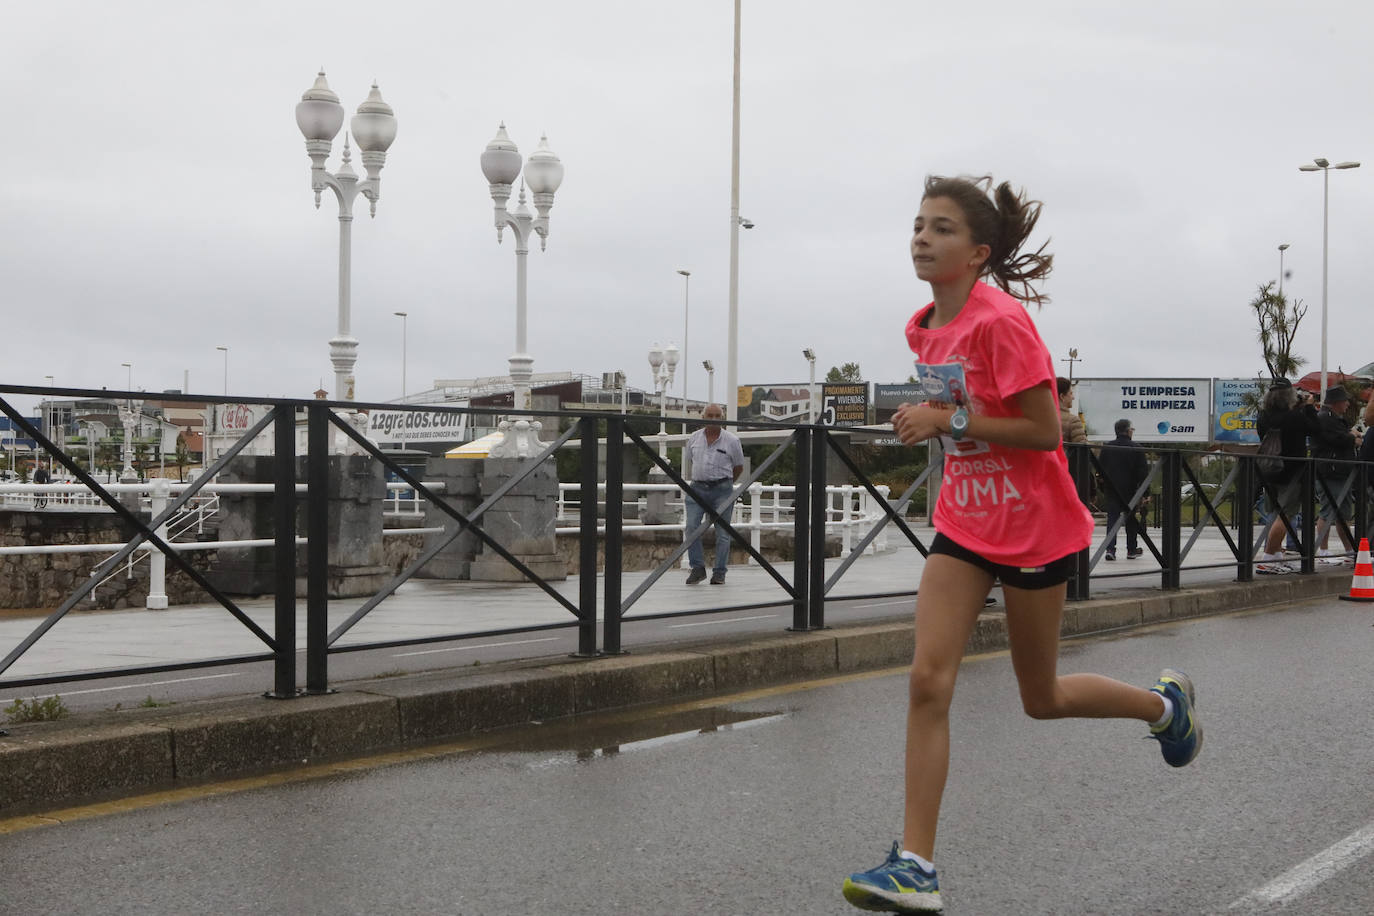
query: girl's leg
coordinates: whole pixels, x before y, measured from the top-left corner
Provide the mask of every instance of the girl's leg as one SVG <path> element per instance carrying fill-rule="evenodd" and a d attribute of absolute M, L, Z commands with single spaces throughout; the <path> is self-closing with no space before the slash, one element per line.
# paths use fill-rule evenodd
<path fill-rule="evenodd" d="M 903 837 L 903 848 L 932 861 L 940 805 L 948 771 L 949 741 L 948 714 L 958 668 L 970 635 L 994 580 L 988 572 L 966 562 L 941 553 L 928 556 L 920 583 L 915 616 L 915 652 L 910 674 L 905 763 L 905 823 Z"/>
<path fill-rule="evenodd" d="M 1060 626 L 1067 586 L 1063 584 L 1049 588 L 1030 590 L 1004 586 L 1010 651 L 1024 709 L 1032 718 L 1045 719 L 1072 717 L 1133 718 L 1152 723 L 1162 717 L 1165 705 L 1156 693 L 1100 675 L 1090 674 L 1056 675 Z"/>

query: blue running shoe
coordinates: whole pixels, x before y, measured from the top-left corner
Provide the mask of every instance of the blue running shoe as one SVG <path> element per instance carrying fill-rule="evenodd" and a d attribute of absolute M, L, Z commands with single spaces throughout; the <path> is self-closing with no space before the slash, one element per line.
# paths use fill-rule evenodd
<path fill-rule="evenodd" d="M 1199 753 L 1203 744 L 1203 730 L 1198 720 L 1194 687 L 1187 674 L 1171 669 L 1164 669 L 1151 690 L 1172 702 L 1174 710 L 1173 716 L 1168 724 L 1157 729 L 1152 728 L 1152 737 L 1160 741 L 1163 758 L 1172 767 L 1182 767 L 1193 761 Z"/>
<path fill-rule="evenodd" d="M 842 892 L 847 901 L 858 908 L 874 912 L 908 913 L 940 912 L 942 908 L 936 873 L 924 869 L 914 861 L 901 858 L 899 842 L 894 842 L 887 859 L 883 864 L 869 871 L 851 874 L 844 882 Z"/>

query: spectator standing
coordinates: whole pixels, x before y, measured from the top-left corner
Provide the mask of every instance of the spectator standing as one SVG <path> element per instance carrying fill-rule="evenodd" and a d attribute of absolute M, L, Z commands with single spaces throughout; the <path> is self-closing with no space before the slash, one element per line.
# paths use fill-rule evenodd
<path fill-rule="evenodd" d="M 1332 556 L 1329 546 L 1330 531 L 1338 516 L 1348 522 L 1352 519 L 1353 487 L 1349 484 L 1353 463 L 1357 458 L 1357 437 L 1344 417 L 1350 398 L 1342 385 L 1328 388 L 1321 408 L 1317 414 L 1317 428 L 1311 439 L 1311 454 L 1316 463 L 1317 484 L 1320 512 L 1316 533 L 1319 556 Z M 1343 526 L 1335 525 L 1346 553 L 1353 553 L 1354 546 Z"/>
<path fill-rule="evenodd" d="M 35 484 L 47 484 L 51 482 L 50 472 L 40 463 L 36 467 L 33 479 Z M 35 493 L 35 507 L 40 509 L 46 507 L 47 497 L 46 492 L 40 491 Z"/>
<path fill-rule="evenodd" d="M 1074 443 L 1087 443 L 1087 437 L 1084 423 L 1080 416 L 1072 409 L 1075 395 L 1071 381 L 1063 377 L 1057 377 L 1057 387 L 1059 399 L 1059 411 L 1062 440 L 1065 444 Z"/>
<path fill-rule="evenodd" d="M 1077 412 L 1073 410 L 1074 394 L 1072 381 L 1063 377 L 1057 377 L 1056 384 L 1058 394 L 1061 438 L 1067 456 L 1071 454 L 1067 446 L 1076 443 L 1087 443 L 1085 424 Z M 1096 498 L 1095 476 L 1089 473 L 1086 487 L 1079 489 L 1079 496 L 1091 510 Z"/>
<path fill-rule="evenodd" d="M 1126 515 L 1126 533 L 1127 559 L 1136 559 L 1144 553 L 1138 545 L 1138 536 L 1142 529 L 1128 502 L 1148 477 L 1148 462 L 1142 447 L 1131 438 L 1134 430 L 1129 420 L 1122 418 L 1115 423 L 1116 438 L 1102 447 L 1099 459 L 1104 478 L 1112 485 L 1107 488 L 1107 528 L 1109 533 L 1122 514 Z M 1111 561 L 1116 559 L 1117 538 L 1115 533 L 1110 533 L 1104 559 Z M 1142 508 L 1149 498 L 1147 493 L 1141 500 Z"/>
<path fill-rule="evenodd" d="M 1272 427 L 1280 430 L 1283 467 L 1279 475 L 1265 486 L 1265 514 L 1271 517 L 1265 537 L 1265 549 L 1258 556 L 1257 573 L 1278 574 L 1293 572 L 1292 567 L 1285 563 L 1281 552 L 1285 529 L 1281 519 L 1286 516 L 1291 520 L 1300 508 L 1303 460 L 1307 455 L 1307 437 L 1316 434 L 1317 424 L 1316 411 L 1305 394 L 1297 391 L 1287 378 L 1276 378 L 1266 395 L 1257 419 L 1257 428 L 1261 441 Z"/>
<path fill-rule="evenodd" d="M 1358 453 L 1359 460 L 1374 462 L 1374 437 L 1370 437 L 1370 429 L 1374 427 L 1374 392 L 1366 392 L 1367 399 L 1362 414 L 1362 423 L 1364 430 Z"/>
<path fill-rule="evenodd" d="M 686 497 L 686 513 L 685 530 L 688 535 L 700 525 L 705 513 L 702 505 L 708 505 L 728 522 L 732 511 L 733 484 L 743 470 L 743 453 L 739 436 L 721 427 L 718 422 L 724 418 L 724 412 L 720 405 L 712 404 L 703 408 L 702 417 L 705 425 L 687 438 L 686 445 L 692 474 L 691 491 Z M 727 568 L 731 539 L 724 527 L 717 523 L 715 531 L 715 561 L 710 581 L 714 585 L 724 583 Z M 690 570 L 686 585 L 697 584 L 706 578 L 704 553 L 700 537 L 692 540 L 688 551 Z"/>

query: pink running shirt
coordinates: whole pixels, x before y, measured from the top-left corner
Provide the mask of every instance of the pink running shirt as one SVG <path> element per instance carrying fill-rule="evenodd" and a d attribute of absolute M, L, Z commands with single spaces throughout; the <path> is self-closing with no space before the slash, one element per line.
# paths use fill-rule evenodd
<path fill-rule="evenodd" d="M 1062 445 L 1053 451 L 1017 449 L 968 438 L 958 442 L 942 435 L 946 456 L 943 479 L 934 516 L 935 529 L 960 545 L 993 562 L 1025 569 L 1036 568 L 1088 547 L 1095 521 L 1077 495 Z M 975 284 L 965 306 L 950 324 L 934 330 L 919 325 L 933 310 L 933 303 L 917 311 L 906 327 L 907 340 L 916 356 L 916 376 L 931 402 L 962 403 L 971 414 L 995 417 L 1021 416 L 1016 395 L 1039 385 L 1047 385 L 1059 406 L 1052 360 L 1023 304 L 1006 293 L 980 282 Z"/>

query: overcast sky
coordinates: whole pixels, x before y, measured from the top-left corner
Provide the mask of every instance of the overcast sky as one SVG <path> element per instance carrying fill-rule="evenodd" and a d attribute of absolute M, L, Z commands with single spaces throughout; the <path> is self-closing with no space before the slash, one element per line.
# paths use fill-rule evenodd
<path fill-rule="evenodd" d="M 220 393 L 227 345 L 230 391 L 297 398 L 334 383 L 327 342 L 336 332 L 338 209 L 329 191 L 317 212 L 294 108 L 321 66 L 351 116 L 374 78 L 399 118 L 375 220 L 361 201 L 353 233 L 353 323 L 358 399 L 389 400 L 401 393 L 402 325 L 392 312 L 408 311 L 408 389 L 414 393 L 436 379 L 505 374 L 514 345 L 515 256 L 511 235 L 498 247 L 479 156 L 502 120 L 525 156 L 545 132 L 567 171 L 553 209 L 547 251 L 529 254 L 529 346 L 536 371 L 627 371 L 632 385 L 650 387 L 646 352 L 654 342 L 683 344 L 683 268 L 690 270 L 690 394 L 706 396 L 702 358 L 715 361 L 717 399 L 725 388 L 729 245 L 732 6 L 730 0 L 463 3 L 46 2 L 8 4 L 0 47 L 7 128 L 0 174 L 0 257 L 5 333 L 0 383 L 123 388 L 130 361 L 134 388 L 156 389 Z M 869 381 L 904 381 L 912 366 L 902 326 L 929 293 L 915 278 L 906 249 L 925 174 L 993 173 L 1046 202 L 1041 228 L 1057 258 L 1038 326 L 1057 362 L 1077 347 L 1079 376 L 1252 376 L 1263 367 L 1247 302 L 1279 269 L 1278 245 L 1287 241 L 1285 290 L 1310 305 L 1297 350 L 1319 368 L 1323 177 L 1296 169 L 1318 156 L 1367 164 L 1330 175 L 1329 369 L 1374 360 L 1364 270 L 1374 201 L 1373 6 L 1348 3 L 1065 3 L 744 0 L 741 213 L 757 224 L 740 245 L 740 383 L 806 381 L 803 347 L 815 348 L 820 369 L 855 360 Z"/>

